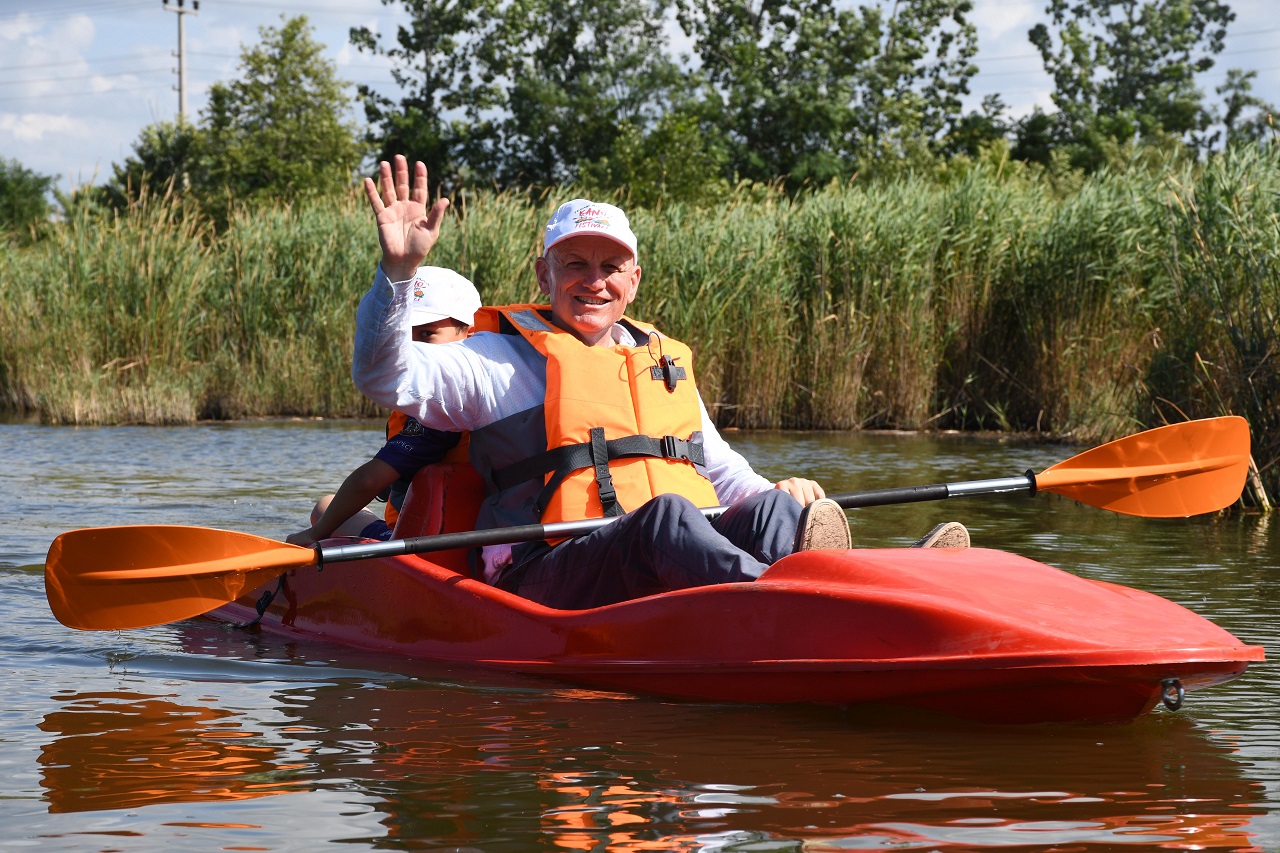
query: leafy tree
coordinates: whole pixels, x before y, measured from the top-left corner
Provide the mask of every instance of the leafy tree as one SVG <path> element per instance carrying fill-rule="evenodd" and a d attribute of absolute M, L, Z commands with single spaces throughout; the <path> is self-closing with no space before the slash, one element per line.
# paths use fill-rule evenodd
<path fill-rule="evenodd" d="M 878 16 L 873 10 L 842 8 L 833 0 L 751 0 L 678 0 L 676 17 L 685 33 L 694 39 L 694 49 L 700 62 L 700 109 L 704 123 L 726 141 L 732 173 L 742 178 L 765 182 L 789 175 L 793 184 L 808 180 L 820 183 L 853 170 L 845 155 L 854 121 L 855 78 L 876 51 Z"/>
<path fill-rule="evenodd" d="M 487 77 L 507 81 L 490 158 L 497 181 L 507 186 L 559 184 L 577 179 L 579 165 L 611 157 L 622 126 L 650 129 L 665 112 L 683 77 L 667 54 L 660 5 L 632 0 L 519 0 L 509 3 L 496 31 L 478 50 Z"/>
<path fill-rule="evenodd" d="M 728 182 L 722 177 L 728 153 L 709 141 L 701 131 L 696 117 L 687 113 L 671 112 L 661 118 L 655 127 L 646 132 L 629 123 L 619 125 L 611 153 L 600 160 L 584 164 L 579 177 L 586 191 L 624 192 L 632 203 L 647 207 L 676 202 L 708 202 L 728 190 Z"/>
<path fill-rule="evenodd" d="M 224 194 L 241 201 L 268 198 L 289 200 L 306 195 L 327 193 L 351 182 L 363 155 L 354 128 L 343 118 L 352 103 L 331 62 L 322 58 L 323 46 L 313 41 L 306 16 L 284 20 L 279 28 L 261 27 L 261 44 L 241 50 L 240 79 L 212 86 L 193 154 L 192 186 L 209 202 Z"/>
<path fill-rule="evenodd" d="M 968 20 L 971 0 L 893 0 L 854 8 L 834 0 L 677 0 L 677 17 L 683 29 L 693 37 L 705 85 L 701 91 L 706 119 L 728 140 L 732 167 L 738 176 L 766 182 L 787 175 L 792 186 L 844 176 L 882 160 L 917 156 L 930 157 L 944 148 L 946 134 L 960 123 L 961 100 L 975 71 L 976 29 Z"/>
<path fill-rule="evenodd" d="M 962 96 L 969 93 L 968 82 L 979 70 L 972 60 L 978 50 L 976 28 L 967 18 L 972 9 L 971 0 L 893 0 L 886 19 L 877 14 L 878 51 L 859 77 L 860 99 L 864 108 L 858 111 L 861 161 L 874 161 L 887 156 L 898 158 L 937 154 L 949 129 L 955 132 L 962 121 Z"/>
<path fill-rule="evenodd" d="M 984 148 L 1007 138 L 1012 127 L 1003 116 L 1007 108 L 999 95 L 987 95 L 983 100 L 979 110 L 970 112 L 956 120 L 945 136 L 945 155 L 962 154 L 976 158 Z"/>
<path fill-rule="evenodd" d="M 0 232 L 28 232 L 47 221 L 52 209 L 48 196 L 56 178 L 39 174 L 22 166 L 19 161 L 0 158 Z"/>
<path fill-rule="evenodd" d="M 1240 69 L 1229 69 L 1225 82 L 1214 91 L 1224 97 L 1225 113 L 1222 118 L 1223 127 L 1221 135 L 1215 133 L 1210 140 L 1211 145 L 1221 138 L 1229 146 L 1259 142 L 1267 138 L 1273 127 L 1272 122 L 1277 111 L 1275 107 L 1252 94 L 1252 81 L 1258 76 L 1256 71 L 1245 72 Z"/>
<path fill-rule="evenodd" d="M 1073 162 L 1087 168 L 1099 166 L 1108 143 L 1176 137 L 1189 141 L 1213 120 L 1195 83 L 1195 75 L 1207 71 L 1222 48 L 1227 26 L 1235 17 L 1226 3 L 1216 0 L 1050 0 L 1046 8 L 1057 37 L 1044 22 L 1029 30 L 1029 39 L 1038 48 L 1047 71 L 1054 78 L 1055 132 L 1060 143 L 1071 146 Z"/>
<path fill-rule="evenodd" d="M 1057 147 L 1055 124 L 1055 116 L 1045 112 L 1037 106 L 1026 116 L 1016 122 L 1013 128 L 1014 142 L 1011 152 L 1011 157 L 1016 160 L 1038 163 L 1047 167 L 1051 162 L 1053 153 Z"/>
<path fill-rule="evenodd" d="M 396 152 L 428 164 L 433 188 L 441 183 L 452 186 L 465 179 L 488 178 L 495 171 L 491 153 L 496 132 L 491 119 L 494 109 L 502 103 L 502 91 L 492 75 L 477 62 L 476 53 L 480 46 L 489 45 L 498 21 L 499 0 L 381 0 L 385 5 L 402 4 L 410 22 L 397 28 L 393 46 L 383 44 L 382 37 L 366 27 L 351 28 L 350 40 L 360 51 L 387 58 L 392 64 L 392 77 L 405 94 L 396 102 L 364 85 L 357 87 L 370 127 L 367 141 L 378 150 L 379 159 L 387 159 Z"/>
<path fill-rule="evenodd" d="M 143 128 L 133 147 L 133 152 L 124 162 L 113 167 L 113 175 L 106 185 L 102 201 L 119 210 L 144 195 L 168 192 L 172 189 L 182 191 L 186 188 L 187 174 L 192 165 L 192 153 L 199 131 L 188 123 L 161 121 Z"/>

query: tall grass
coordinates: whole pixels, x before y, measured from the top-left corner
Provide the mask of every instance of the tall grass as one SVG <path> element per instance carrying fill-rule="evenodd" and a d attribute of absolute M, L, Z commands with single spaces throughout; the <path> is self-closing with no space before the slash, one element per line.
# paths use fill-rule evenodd
<path fill-rule="evenodd" d="M 1253 428 L 1255 455 L 1274 499 L 1280 480 L 1280 175 L 1276 158 L 1245 148 L 1214 159 L 1204 171 L 1172 173 L 1162 176 L 1157 203 L 1149 208 L 1147 229 L 1160 241 L 1151 251 L 1158 264 L 1151 291 L 1161 323 L 1159 345 L 1147 372 L 1148 393 L 1143 400 L 1152 410 L 1151 418 L 1179 419 L 1185 412 L 1234 413 L 1246 416 Z"/>
<path fill-rule="evenodd" d="M 1246 414 L 1255 429 L 1255 452 L 1273 489 L 1280 478 L 1280 160 L 1275 151 L 1248 149 L 1217 155 L 1204 164 L 1140 164 L 1063 184 L 1019 166 L 994 162 L 956 163 L 943 174 L 829 186 L 793 199 L 769 187 L 743 186 L 708 206 L 676 205 L 631 211 L 645 276 L 633 314 L 695 345 L 699 387 L 720 423 L 740 427 L 1024 429 L 1094 442 L 1161 422 L 1228 412 Z M 256 415 L 349 416 L 374 414 L 348 378 L 354 313 L 378 259 L 376 237 L 361 198 L 240 211 L 218 235 L 171 199 L 153 199 L 112 220 L 77 217 L 32 246 L 0 248 L 0 401 L 58 423 L 173 422 Z M 533 269 L 544 222 L 569 189 L 529 201 L 529 196 L 480 193 L 459 196 L 431 262 L 455 268 L 472 278 L 489 304 L 538 298 Z"/>

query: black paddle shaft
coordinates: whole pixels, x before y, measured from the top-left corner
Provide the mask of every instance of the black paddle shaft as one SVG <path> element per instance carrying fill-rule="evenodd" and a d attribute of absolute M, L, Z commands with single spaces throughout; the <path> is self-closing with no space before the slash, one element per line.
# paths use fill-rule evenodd
<path fill-rule="evenodd" d="M 1033 495 L 1036 488 L 1034 472 L 1028 471 L 1023 476 L 975 481 L 882 489 L 831 497 L 844 508 L 851 509 L 939 500 L 958 496 L 1018 491 L 1028 491 Z"/>
<path fill-rule="evenodd" d="M 319 565 L 372 558 L 533 541 L 544 539 L 556 539 L 584 535 L 613 522 L 614 518 L 591 519 L 458 532 L 394 540 L 317 548 Z M 955 483 L 885 489 L 831 496 L 841 507 L 848 509 L 940 500 L 956 496 L 1021 491 L 1035 492 L 1035 476 L 1029 470 L 1024 476 Z M 727 507 L 713 507 L 700 510 L 709 519 L 726 512 Z"/>

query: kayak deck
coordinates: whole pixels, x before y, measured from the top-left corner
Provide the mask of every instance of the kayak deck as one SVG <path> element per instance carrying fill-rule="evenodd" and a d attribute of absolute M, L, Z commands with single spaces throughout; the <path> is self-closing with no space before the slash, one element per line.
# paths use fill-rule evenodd
<path fill-rule="evenodd" d="M 1142 591 L 1082 578 L 1015 555 L 989 549 L 858 549 L 798 553 L 776 563 L 758 581 L 676 591 L 580 612 L 550 609 L 477 581 L 420 556 L 389 557 L 289 572 L 259 624 L 266 630 L 399 655 L 537 674 L 608 689 L 699 700 L 745 702 L 885 703 L 930 709 L 983 721 L 1018 722 L 1132 718 L 1153 708 L 1172 678 L 1186 692 L 1233 679 L 1265 654 L 1182 606 Z M 268 585 L 211 614 L 242 623 L 256 616 L 253 606 Z"/>

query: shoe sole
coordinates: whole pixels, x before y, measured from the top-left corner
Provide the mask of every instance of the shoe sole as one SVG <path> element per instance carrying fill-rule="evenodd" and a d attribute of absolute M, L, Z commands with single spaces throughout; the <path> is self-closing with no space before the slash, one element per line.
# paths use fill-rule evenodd
<path fill-rule="evenodd" d="M 918 548 L 964 549 L 970 547 L 970 538 L 967 530 L 962 524 L 955 522 L 947 522 L 938 525 L 911 547 Z"/>
<path fill-rule="evenodd" d="M 844 511 L 835 501 L 828 499 L 820 499 L 805 507 L 800 520 L 800 528 L 795 551 L 823 550 L 849 550 L 852 545 L 847 516 Z"/>

